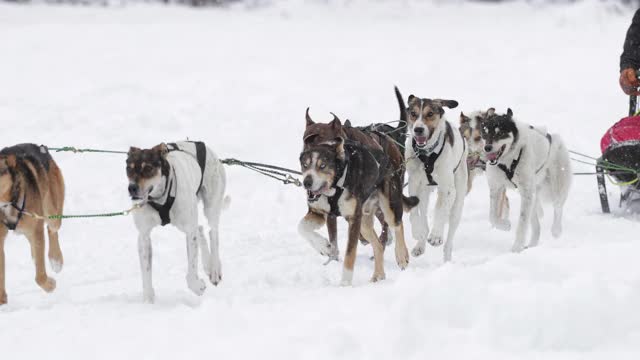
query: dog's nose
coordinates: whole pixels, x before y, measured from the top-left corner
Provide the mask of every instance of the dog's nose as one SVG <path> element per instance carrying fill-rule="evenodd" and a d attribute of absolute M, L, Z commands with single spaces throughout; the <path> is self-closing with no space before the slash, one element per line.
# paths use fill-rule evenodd
<path fill-rule="evenodd" d="M 415 129 L 414 127 L 414 131 L 415 135 L 416 135 L 420 136 L 424 134 L 424 128 L 420 127 L 416 127 Z"/>
<path fill-rule="evenodd" d="M 313 184 L 313 180 L 311 176 L 309 175 L 304 178 L 303 183 L 304 187 L 307 189 L 311 188 L 311 187 Z"/>
<path fill-rule="evenodd" d="M 137 195 L 137 193 L 139 189 L 138 185 L 134 183 L 131 183 L 128 187 L 128 191 L 131 196 Z"/>
<path fill-rule="evenodd" d="M 494 147 L 490 144 L 488 144 L 484 146 L 484 151 L 487 152 L 491 152 L 493 148 Z"/>

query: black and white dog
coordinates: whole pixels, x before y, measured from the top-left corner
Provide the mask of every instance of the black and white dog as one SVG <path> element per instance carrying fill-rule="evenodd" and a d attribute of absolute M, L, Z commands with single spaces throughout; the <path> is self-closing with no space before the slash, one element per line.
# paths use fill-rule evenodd
<path fill-rule="evenodd" d="M 215 154 L 201 142 L 187 141 L 167 144 L 163 143 L 149 149 L 130 148 L 126 164 L 129 183 L 128 189 L 131 199 L 142 207 L 133 213 L 134 222 L 139 232 L 138 247 L 142 276 L 144 302 L 154 302 L 154 292 L 152 284 L 152 254 L 150 232 L 157 226 L 171 224 L 186 234 L 188 268 L 186 278 L 189 287 L 196 295 L 202 295 L 206 287 L 205 282 L 199 278 L 197 269 L 198 259 L 198 250 L 200 250 L 202 265 L 212 284 L 217 285 L 221 279 L 221 265 L 219 255 L 219 238 L 218 229 L 221 212 L 228 199 L 224 198 L 226 179 L 224 167 Z M 211 229 L 209 233 L 210 250 L 202 227 L 198 223 L 198 204 L 201 200 L 204 206 L 204 213 Z"/>
<path fill-rule="evenodd" d="M 444 250 L 444 261 L 450 261 L 452 257 L 453 239 L 461 218 L 464 201 L 467 191 L 467 146 L 459 131 L 454 129 L 444 116 L 444 108 L 456 108 L 458 103 L 452 100 L 428 99 L 419 98 L 412 95 L 408 97 L 408 119 L 409 135 L 405 148 L 405 156 L 409 178 L 409 195 L 419 197 L 419 205 L 412 209 L 410 215 L 413 237 L 418 241 L 412 252 L 414 256 L 423 255 L 427 241 L 433 246 L 442 245 L 444 238 L 444 229 L 447 221 L 449 225 Z M 437 188 L 438 197 L 435 206 L 434 226 L 430 232 L 427 216 L 430 193 Z"/>
<path fill-rule="evenodd" d="M 552 203 L 554 210 L 554 217 L 551 234 L 555 237 L 561 236 L 563 207 L 568 196 L 572 175 L 568 151 L 559 136 L 548 134 L 545 130 L 526 125 L 514 120 L 512 110 L 508 109 L 506 115 L 491 114 L 486 120 L 482 128 L 482 137 L 485 142 L 485 151 L 488 164 L 486 171 L 490 189 L 490 221 L 494 227 L 508 232 L 511 227 L 509 220 L 501 218 L 498 213 L 500 195 L 506 189 L 517 189 L 521 197 L 521 206 L 516 233 L 516 239 L 511 250 L 518 253 L 525 248 L 525 241 L 529 224 L 533 227 L 529 247 L 535 246 L 539 243 L 540 233 L 539 213 L 542 213 L 541 200 L 546 200 Z"/>

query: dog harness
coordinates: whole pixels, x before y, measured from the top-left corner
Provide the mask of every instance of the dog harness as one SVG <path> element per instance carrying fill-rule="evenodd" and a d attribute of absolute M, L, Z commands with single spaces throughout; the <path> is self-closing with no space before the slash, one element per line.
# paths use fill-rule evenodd
<path fill-rule="evenodd" d="M 195 145 L 196 152 L 195 157 L 201 170 L 201 179 L 196 194 L 198 194 L 201 188 L 203 183 L 205 167 L 206 163 L 206 147 L 204 143 L 199 141 L 188 141 Z M 169 148 L 169 152 L 176 151 L 181 151 L 190 155 L 194 157 L 194 155 L 182 149 L 180 149 L 176 143 L 168 143 L 167 146 Z"/>
<path fill-rule="evenodd" d="M 22 200 L 22 204 L 19 208 L 16 204 L 16 200 L 12 200 L 10 204 L 10 206 L 14 208 L 18 212 L 15 223 L 11 223 L 6 221 L 6 219 L 3 223 L 9 230 L 13 230 L 12 231 L 16 229 L 23 215 L 26 205 L 26 195 L 25 195 Z"/>
<path fill-rule="evenodd" d="M 524 148 L 523 146 L 519 152 L 518 157 L 512 161 L 511 165 L 507 169 L 507 166 L 501 163 L 497 164 L 497 167 L 505 173 L 505 175 L 515 188 L 517 188 L 517 186 L 512 180 L 515 174 L 515 171 L 520 161 Z M 545 161 L 536 172 L 536 176 L 544 168 L 547 162 L 550 155 L 552 142 L 552 137 L 547 133 L 545 136 L 549 143 L 549 149 L 547 157 Z"/>
<path fill-rule="evenodd" d="M 167 176 L 165 182 L 165 191 L 161 197 L 165 197 L 166 194 L 166 199 L 162 205 L 154 201 L 149 201 L 148 203 L 151 207 L 157 211 L 160 217 L 161 221 L 161 225 L 164 226 L 170 223 L 170 211 L 175 201 L 175 191 L 172 192 L 174 184 L 174 181 L 177 182 L 177 179 L 175 175 L 175 171 L 172 167 L 173 177 L 170 181 L 171 176 Z"/>
<path fill-rule="evenodd" d="M 418 147 L 414 138 L 411 145 L 419 160 L 423 163 L 426 175 L 429 183 L 428 186 L 437 186 L 438 184 L 433 179 L 432 174 L 434 170 L 435 163 L 442 153 L 447 136 L 451 139 L 452 145 L 454 141 L 453 131 L 449 122 L 446 122 L 446 133 L 442 136 L 428 149 L 423 149 Z M 463 140 L 463 151 L 460 159 L 453 171 L 455 173 L 458 169 L 463 159 L 466 148 L 466 144 Z M 435 150 L 439 147 L 439 150 Z"/>
<path fill-rule="evenodd" d="M 170 223 L 171 223 L 170 215 L 170 211 L 175 201 L 176 190 L 174 190 L 174 182 L 177 188 L 177 178 L 175 172 L 172 166 L 173 177 L 167 176 L 165 182 L 165 191 L 161 197 L 161 198 L 166 196 L 166 200 L 161 204 L 155 201 L 149 201 L 148 204 L 157 211 L 160 217 L 162 227 Z M 200 191 L 203 183 L 206 160 L 206 145 L 202 142 L 191 141 L 195 146 L 196 151 L 195 158 L 201 170 L 201 177 L 196 193 L 197 195 Z M 168 143 L 167 146 L 169 152 L 180 151 L 188 154 L 194 157 L 194 155 L 182 149 L 175 143 Z"/>

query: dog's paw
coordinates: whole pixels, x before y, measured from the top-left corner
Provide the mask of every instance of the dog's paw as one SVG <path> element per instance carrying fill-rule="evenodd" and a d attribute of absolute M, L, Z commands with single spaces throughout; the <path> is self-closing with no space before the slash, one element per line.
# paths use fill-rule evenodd
<path fill-rule="evenodd" d="M 409 263 L 409 257 L 408 250 L 405 248 L 398 250 L 397 248 L 396 251 L 395 255 L 396 257 L 396 261 L 401 270 L 405 270 Z"/>
<path fill-rule="evenodd" d="M 2 291 L 0 294 L 0 305 L 2 305 L 7 304 L 8 300 L 8 299 L 7 295 L 5 291 Z"/>
<path fill-rule="evenodd" d="M 507 232 L 511 230 L 511 224 L 510 220 L 506 219 L 499 219 L 495 221 L 492 224 L 495 229 L 503 231 L 507 231 Z"/>
<path fill-rule="evenodd" d="M 324 241 L 319 241 L 312 243 L 313 247 L 317 250 L 320 255 L 325 256 L 330 256 L 333 250 L 328 240 L 324 239 Z"/>
<path fill-rule="evenodd" d="M 44 277 L 42 278 L 37 278 L 36 281 L 37 283 L 44 291 L 49 293 L 54 291 L 56 287 L 56 280 L 50 277 Z"/>
<path fill-rule="evenodd" d="M 375 272 L 370 280 L 370 282 L 374 282 L 373 283 L 387 279 L 386 278 L 386 276 L 384 272 L 380 273 L 376 274 Z"/>
<path fill-rule="evenodd" d="M 155 300 L 155 294 L 154 290 L 149 290 L 151 291 L 144 291 L 143 294 L 143 302 L 147 304 L 153 304 Z"/>
<path fill-rule="evenodd" d="M 514 253 L 518 253 L 522 252 L 525 248 L 524 244 L 520 242 L 515 242 L 512 247 L 511 251 Z"/>
<path fill-rule="evenodd" d="M 431 235 L 427 240 L 429 244 L 435 247 L 440 246 L 443 244 L 443 236 L 439 235 Z"/>
<path fill-rule="evenodd" d="M 63 266 L 63 261 L 61 260 L 50 258 L 49 260 L 51 269 L 56 273 L 58 273 L 62 270 Z"/>
<path fill-rule="evenodd" d="M 412 253 L 412 254 L 414 257 L 418 257 L 424 254 L 425 250 L 425 246 L 424 243 L 420 242 L 413 248 Z"/>
<path fill-rule="evenodd" d="M 554 238 L 558 238 L 561 236 L 563 229 L 562 230 L 562 225 L 561 223 L 557 223 L 553 222 L 555 223 L 552 226 L 552 235 Z"/>
<path fill-rule="evenodd" d="M 199 296 L 203 295 L 206 288 L 206 284 L 205 283 L 202 279 L 190 277 L 191 276 L 187 276 L 187 280 L 188 286 L 193 293 Z"/>
<path fill-rule="evenodd" d="M 352 286 L 353 272 L 354 271 L 344 269 L 342 274 L 342 278 L 340 284 L 341 286 L 345 287 Z"/>
<path fill-rule="evenodd" d="M 209 278 L 211 283 L 215 286 L 217 286 L 220 282 L 222 278 L 222 276 L 221 265 L 218 263 L 211 267 L 212 268 L 209 275 L 208 276 Z"/>

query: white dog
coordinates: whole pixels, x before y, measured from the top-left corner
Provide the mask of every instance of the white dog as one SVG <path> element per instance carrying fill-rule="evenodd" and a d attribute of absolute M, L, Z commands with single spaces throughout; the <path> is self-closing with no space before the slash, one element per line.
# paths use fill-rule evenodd
<path fill-rule="evenodd" d="M 554 210 L 554 217 L 551 234 L 556 238 L 562 234 L 562 218 L 563 208 L 570 188 L 572 175 L 568 151 L 559 136 L 549 134 L 544 130 L 525 125 L 513 120 L 513 111 L 509 108 L 506 115 L 493 114 L 487 118 L 482 129 L 482 137 L 485 142 L 485 151 L 488 164 L 486 171 L 490 189 L 490 221 L 494 227 L 507 231 L 511 229 L 510 220 L 499 218 L 499 199 L 505 189 L 516 188 L 521 195 L 521 208 L 517 227 L 516 238 L 511 251 L 520 252 L 525 248 L 525 240 L 530 222 L 532 231 L 529 247 L 538 246 L 540 235 L 539 213 L 542 213 L 541 200 L 547 200 L 552 203 Z"/>
<path fill-rule="evenodd" d="M 467 149 L 465 141 L 458 130 L 454 130 L 449 122 L 444 117 L 444 107 L 451 108 L 457 107 L 458 103 L 452 100 L 421 99 L 411 95 L 408 99 L 409 136 L 405 149 L 405 155 L 409 177 L 409 195 L 419 197 L 419 205 L 412 209 L 410 215 L 413 237 L 418 241 L 412 252 L 415 257 L 424 253 L 427 240 L 433 247 L 443 244 L 445 224 L 449 223 L 447 238 L 444 247 L 444 261 L 450 261 L 452 257 L 453 239 L 461 218 L 464 201 L 467 191 Z M 434 226 L 430 233 L 427 216 L 430 192 L 437 186 L 438 197 L 435 205 Z"/>
<path fill-rule="evenodd" d="M 205 282 L 199 278 L 197 269 L 199 249 L 201 253 L 201 260 L 205 272 L 213 284 L 217 285 L 221 279 L 221 266 L 218 249 L 219 245 L 218 230 L 221 211 L 226 202 L 224 198 L 226 179 L 223 165 L 214 153 L 201 142 L 179 142 L 167 144 L 163 143 L 152 148 L 144 150 L 132 147 L 129 151 L 127 162 L 127 174 L 129 181 L 129 194 L 134 202 L 143 206 L 133 213 L 134 221 L 139 232 L 138 247 L 142 274 L 143 296 L 146 302 L 154 302 L 154 292 L 152 284 L 152 254 L 150 233 L 153 228 L 170 223 L 186 234 L 188 268 L 186 278 L 189 287 L 196 295 L 202 295 L 206 287 Z M 198 225 L 198 200 L 203 202 L 205 215 L 211 229 L 209 233 L 210 243 L 210 251 L 202 227 Z"/>

